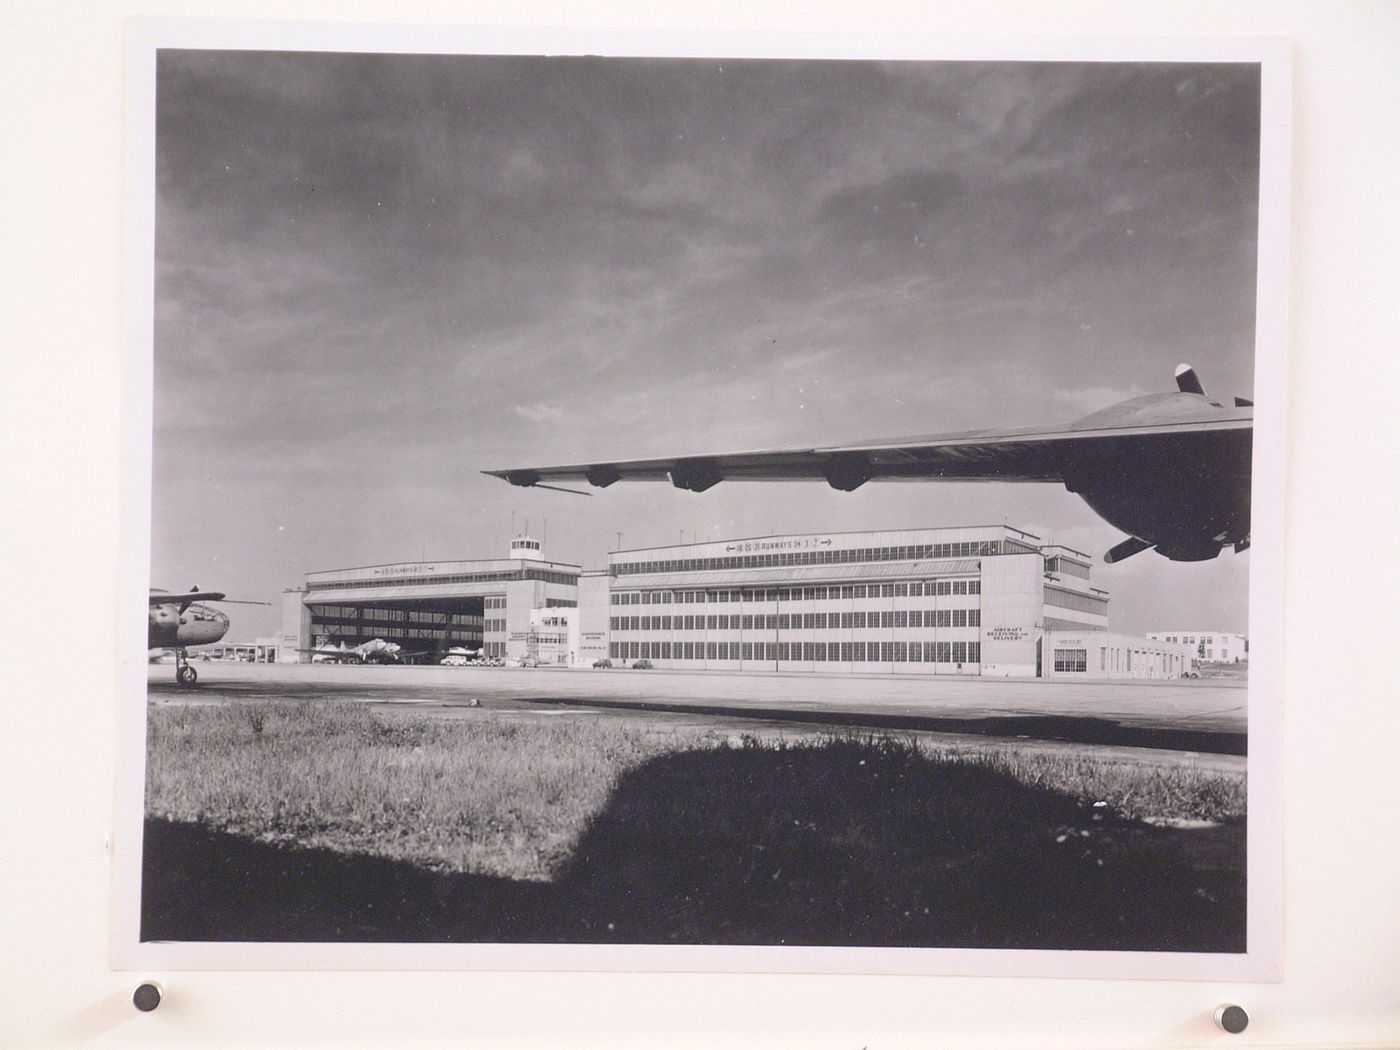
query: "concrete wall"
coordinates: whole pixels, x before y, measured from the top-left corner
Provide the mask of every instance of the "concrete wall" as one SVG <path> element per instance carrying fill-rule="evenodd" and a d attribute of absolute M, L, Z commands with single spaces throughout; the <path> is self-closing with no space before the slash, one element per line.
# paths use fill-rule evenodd
<path fill-rule="evenodd" d="M 311 612 L 303 603 L 306 593 L 305 588 L 292 588 L 282 591 L 282 623 L 280 631 L 276 637 L 277 647 L 276 663 L 296 663 L 309 662 L 310 655 L 297 650 L 311 647 L 312 641 L 310 636 Z"/>
<path fill-rule="evenodd" d="M 507 662 L 518 662 L 527 655 L 527 638 L 531 631 L 531 612 L 545 605 L 545 586 L 542 581 L 528 580 L 506 582 L 505 635 L 505 654 Z"/>
<path fill-rule="evenodd" d="M 1066 680 L 1107 679 L 1166 680 L 1179 679 L 1192 666 L 1188 648 L 1179 644 L 1156 641 L 1141 637 L 1110 634 L 1106 632 L 1086 631 L 1082 632 L 1046 632 L 1044 639 L 1043 676 L 1048 679 Z M 1084 652 L 1084 670 L 1056 669 L 1056 650 L 1066 654 Z"/>
<path fill-rule="evenodd" d="M 982 675 L 997 677 L 1033 677 L 1036 673 L 1036 642 L 1042 610 L 1043 594 L 1042 578 L 1044 559 L 1038 554 L 1018 554 L 984 558 L 981 563 L 981 635 Z"/>
<path fill-rule="evenodd" d="M 608 658 L 609 638 L 610 593 L 613 577 L 606 574 L 583 574 L 579 580 L 577 596 L 578 608 L 579 639 L 577 661 L 578 666 L 591 666 L 593 661 Z"/>

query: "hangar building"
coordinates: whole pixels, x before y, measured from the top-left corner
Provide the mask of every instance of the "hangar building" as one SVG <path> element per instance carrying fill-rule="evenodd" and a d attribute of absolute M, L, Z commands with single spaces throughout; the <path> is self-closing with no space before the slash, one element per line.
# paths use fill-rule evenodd
<path fill-rule="evenodd" d="M 307 573 L 303 585 L 283 593 L 283 622 L 277 650 L 279 662 L 309 662 L 312 647 L 344 644 L 352 647 L 376 638 L 398 643 L 406 653 L 422 653 L 423 662 L 436 662 L 448 647 L 482 648 L 485 654 L 519 662 L 539 636 L 540 610 L 575 607 L 579 566 L 545 560 L 538 540 L 521 536 L 511 541 L 508 559 L 397 563 Z"/>
<path fill-rule="evenodd" d="M 777 536 L 613 552 L 606 571 L 581 574 L 578 587 L 579 663 L 649 661 L 657 667 L 695 670 L 869 672 L 1036 677 L 1179 677 L 1185 667 L 1180 646 L 1108 634 L 1109 593 L 1090 584 L 1090 557 L 1006 525 L 996 526 Z"/>

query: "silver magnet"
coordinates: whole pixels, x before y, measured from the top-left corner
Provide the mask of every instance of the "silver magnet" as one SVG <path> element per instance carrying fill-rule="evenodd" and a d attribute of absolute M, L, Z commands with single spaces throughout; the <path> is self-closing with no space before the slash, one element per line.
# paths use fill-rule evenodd
<path fill-rule="evenodd" d="M 1217 1008 L 1214 1017 L 1216 1024 L 1224 1031 L 1231 1034 L 1239 1034 L 1245 1030 L 1249 1022 L 1249 1014 L 1243 1007 L 1233 1004 L 1226 1004 Z"/>
<path fill-rule="evenodd" d="M 150 1012 L 155 1010 L 161 1003 L 163 992 L 160 984 L 150 981 L 139 984 L 133 994 L 132 1000 L 135 1007 L 142 1012 Z"/>

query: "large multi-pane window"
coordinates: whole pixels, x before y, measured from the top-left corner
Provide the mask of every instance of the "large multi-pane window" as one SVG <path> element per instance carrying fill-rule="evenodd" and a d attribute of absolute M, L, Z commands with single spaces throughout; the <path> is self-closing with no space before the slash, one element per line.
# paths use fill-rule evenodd
<path fill-rule="evenodd" d="M 348 579 L 330 581 L 308 580 L 306 586 L 308 592 L 328 590 L 358 590 L 374 588 L 490 582 L 520 580 L 533 580 L 577 586 L 578 573 L 546 569 L 535 566 L 521 566 L 509 569 L 471 573 L 407 576 L 393 576 L 382 578 Z"/>
<path fill-rule="evenodd" d="M 1045 604 L 1084 613 L 1107 617 L 1108 600 L 1097 594 L 1085 594 L 1053 586 L 1047 584 L 1044 589 L 1044 598 Z"/>
<path fill-rule="evenodd" d="M 1053 574 L 1073 576 L 1086 580 L 1090 578 L 1090 567 L 1086 564 L 1061 556 L 1053 556 L 1045 560 L 1045 572 Z"/>
<path fill-rule="evenodd" d="M 1053 654 L 1055 672 L 1085 672 L 1087 668 L 1087 649 L 1066 649 L 1056 648 Z"/>

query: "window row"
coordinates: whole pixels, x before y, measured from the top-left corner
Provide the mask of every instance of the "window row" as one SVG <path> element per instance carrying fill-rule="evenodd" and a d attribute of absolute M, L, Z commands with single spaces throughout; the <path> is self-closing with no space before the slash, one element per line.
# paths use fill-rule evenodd
<path fill-rule="evenodd" d="M 980 663 L 980 642 L 797 642 L 791 643 L 691 642 L 667 641 L 645 642 L 615 641 L 610 644 L 609 657 L 617 659 L 638 659 L 728 661 L 878 663 Z"/>
<path fill-rule="evenodd" d="M 612 631 L 688 631 L 767 630 L 771 631 L 943 627 L 980 627 L 980 609 L 968 609 L 853 611 L 824 613 L 768 614 L 651 615 L 610 617 L 609 626 Z"/>
<path fill-rule="evenodd" d="M 483 623 L 483 633 L 500 633 L 506 631 L 506 620 L 503 618 L 494 619 L 486 619 Z"/>
<path fill-rule="evenodd" d="M 492 582 L 518 580 L 533 580 L 577 586 L 578 574 L 543 569 L 531 566 L 506 570 L 461 574 L 426 576 L 402 576 L 379 578 L 307 582 L 307 591 L 336 590 L 414 586 L 439 586 L 447 584 Z"/>
<path fill-rule="evenodd" d="M 610 601 L 612 605 L 682 604 L 775 601 L 814 601 L 863 598 L 958 595 L 980 595 L 980 580 L 907 581 L 895 583 L 772 588 L 755 588 L 675 591 L 669 590 L 613 592 Z"/>
<path fill-rule="evenodd" d="M 1085 594 L 1048 585 L 1044 589 L 1044 601 L 1046 605 L 1099 616 L 1108 616 L 1108 600 L 1096 594 Z"/>
<path fill-rule="evenodd" d="M 1073 576 L 1086 580 L 1090 579 L 1090 567 L 1080 562 L 1061 556 L 1045 558 L 1045 571 L 1052 574 Z"/>
<path fill-rule="evenodd" d="M 413 623 L 478 625 L 481 621 L 480 616 L 469 613 L 447 613 L 405 609 L 328 605 L 318 605 L 312 608 L 312 622 L 344 622 Z"/>
<path fill-rule="evenodd" d="M 375 638 L 408 645 L 415 649 L 423 648 L 421 642 L 454 644 L 480 640 L 480 634 L 467 630 L 436 630 L 429 628 L 403 628 L 385 631 L 374 630 L 370 631 L 339 629 L 321 624 L 314 635 L 317 645 L 336 645 L 342 642 L 350 646 L 360 645 Z"/>

